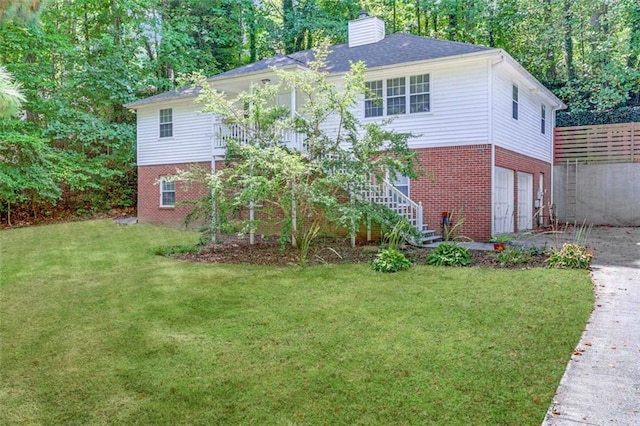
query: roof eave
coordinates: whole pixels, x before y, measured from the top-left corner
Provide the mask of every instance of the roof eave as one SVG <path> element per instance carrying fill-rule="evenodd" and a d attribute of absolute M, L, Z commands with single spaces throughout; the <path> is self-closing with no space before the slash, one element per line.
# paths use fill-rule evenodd
<path fill-rule="evenodd" d="M 555 110 L 559 110 L 566 109 L 567 105 L 563 102 L 554 94 L 540 82 L 510 55 L 505 51 L 503 49 L 499 49 L 501 53 L 506 60 L 513 68 L 517 69 L 520 73 L 524 75 L 527 80 L 531 83 L 547 98 L 552 101 L 552 105 Z"/>

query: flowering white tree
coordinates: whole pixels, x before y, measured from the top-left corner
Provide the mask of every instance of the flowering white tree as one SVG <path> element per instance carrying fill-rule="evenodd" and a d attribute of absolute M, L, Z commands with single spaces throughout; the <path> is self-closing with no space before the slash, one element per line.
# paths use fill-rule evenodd
<path fill-rule="evenodd" d="M 384 221 L 393 214 L 385 207 L 372 204 L 358 195 L 376 179 L 382 179 L 386 173 L 417 177 L 416 156 L 406 143 L 411 135 L 387 130 L 380 124 L 373 123 L 361 124 L 354 112 L 354 106 L 366 91 L 364 80 L 365 65 L 356 62 L 344 77 L 345 86 L 339 89 L 327 79 L 327 73 L 323 72 L 327 50 L 325 45 L 315 51 L 316 59 L 307 70 L 299 71 L 274 70 L 280 79 L 276 84 L 258 85 L 232 99 L 211 87 L 202 76 L 195 84 L 203 88 L 198 100 L 206 105 L 204 110 L 221 117 L 226 124 L 240 130 L 241 138 L 227 138 L 227 167 L 208 175 L 205 179 L 213 190 L 217 210 L 211 231 L 221 225 L 230 210 L 262 205 L 259 218 L 251 217 L 243 222 L 245 230 L 253 230 L 259 224 L 267 222 L 278 227 L 283 240 L 301 249 L 301 262 L 304 263 L 309 246 L 325 222 L 347 228 L 350 235 L 354 238 L 359 223 L 366 217 Z M 290 109 L 276 104 L 277 94 L 294 89 L 306 100 L 292 115 Z M 282 135 L 294 133 L 303 137 L 302 150 L 291 149 L 284 144 Z M 179 179 L 193 178 L 192 173 L 182 173 Z M 328 120 L 335 124 L 327 131 Z"/>

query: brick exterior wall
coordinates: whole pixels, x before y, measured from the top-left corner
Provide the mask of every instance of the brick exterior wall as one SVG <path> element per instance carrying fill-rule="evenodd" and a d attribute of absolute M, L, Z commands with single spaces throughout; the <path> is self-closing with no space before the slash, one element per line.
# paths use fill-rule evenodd
<path fill-rule="evenodd" d="M 491 226 L 491 146 L 487 144 L 479 145 L 417 149 L 419 157 L 428 175 L 410 182 L 410 197 L 417 202 L 422 202 L 424 223 L 431 229 L 441 232 L 442 212 L 453 212 L 452 225 L 460 217 L 464 218 L 464 223 L 457 234 L 476 240 L 486 240 L 490 238 Z"/>
<path fill-rule="evenodd" d="M 187 170 L 192 164 L 180 164 L 145 166 L 138 166 L 138 203 L 137 210 L 138 220 L 142 223 L 148 223 L 178 227 L 184 226 L 184 217 L 193 209 L 189 206 L 160 207 L 160 187 L 157 182 L 161 177 L 175 174 L 177 169 Z M 187 184 L 180 182 L 176 182 L 176 189 L 175 196 L 177 204 L 181 201 L 198 199 L 207 194 L 207 190 L 203 185 L 195 184 Z M 208 169 L 210 169 L 210 163 L 192 163 Z"/>
<path fill-rule="evenodd" d="M 488 241 L 491 236 L 492 217 L 491 144 L 482 145 L 424 148 L 417 150 L 419 158 L 428 174 L 410 182 L 410 195 L 413 200 L 423 204 L 423 221 L 431 229 L 441 232 L 442 212 L 453 212 L 452 224 L 459 218 L 464 218 L 464 223 L 457 234 L 479 241 Z M 190 164 L 174 164 L 172 165 L 144 166 L 138 167 L 138 217 L 141 222 L 166 225 L 176 227 L 183 226 L 183 219 L 190 210 L 189 206 L 160 207 L 160 188 L 156 183 L 162 176 L 174 174 L 177 169 L 186 169 Z M 549 206 L 551 190 L 551 164 L 498 147 L 496 147 L 496 166 L 527 173 L 533 174 L 533 198 L 537 198 L 539 174 L 544 173 L 544 225 L 549 224 Z M 185 189 L 184 183 L 176 182 L 176 202 L 202 197 L 208 189 L 195 185 Z M 517 173 L 514 173 L 514 205 L 517 209 Z M 514 217 L 514 229 L 517 229 L 517 210 Z M 360 237 L 366 235 L 365 227 L 361 227 Z M 224 167 L 224 161 L 218 161 L 216 167 Z M 211 163 L 198 163 L 203 167 L 209 168 Z M 378 232 L 373 232 L 374 238 L 378 236 Z"/>
<path fill-rule="evenodd" d="M 525 172 L 533 175 L 533 199 L 537 199 L 540 173 L 543 173 L 543 206 L 539 209 L 534 208 L 534 229 L 538 224 L 538 216 L 542 217 L 542 225 L 546 227 L 550 222 L 551 182 L 551 164 L 546 162 L 523 155 L 497 146 L 495 156 L 496 166 L 514 170 L 514 201 L 514 229 L 518 231 L 517 223 L 518 211 L 518 185 L 517 172 Z"/>

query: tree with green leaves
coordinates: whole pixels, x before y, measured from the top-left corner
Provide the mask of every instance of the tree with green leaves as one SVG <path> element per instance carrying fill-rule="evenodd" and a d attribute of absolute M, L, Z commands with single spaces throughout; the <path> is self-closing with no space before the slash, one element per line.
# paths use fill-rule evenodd
<path fill-rule="evenodd" d="M 316 59 L 308 69 L 301 71 L 275 70 L 279 83 L 254 86 L 231 100 L 201 78 L 195 83 L 204 88 L 198 100 L 205 103 L 204 111 L 215 114 L 246 137 L 230 138 L 227 142 L 227 166 L 206 177 L 213 193 L 218 216 L 214 217 L 213 230 L 226 221 L 225 212 L 242 211 L 261 205 L 260 215 L 243 216 L 241 229 L 246 232 L 254 231 L 260 225 L 277 226 L 283 241 L 301 249 L 301 263 L 305 263 L 309 247 L 324 223 L 346 228 L 349 235 L 355 237 L 357 227 L 367 216 L 382 221 L 387 213 L 384 207 L 372 204 L 361 195 L 376 179 L 381 180 L 386 173 L 417 177 L 416 153 L 408 148 L 409 134 L 397 133 L 374 123 L 362 124 L 354 114 L 353 107 L 364 91 L 364 65 L 356 62 L 344 77 L 345 85 L 338 89 L 323 71 L 327 50 L 326 45 L 315 50 Z M 277 94 L 295 89 L 306 102 L 296 108 L 295 114 L 277 103 Z M 194 174 L 187 171 L 178 175 L 178 179 L 190 179 Z M 297 135 L 298 146 L 291 146 L 292 135 Z M 337 123 L 329 130 L 327 123 Z"/>

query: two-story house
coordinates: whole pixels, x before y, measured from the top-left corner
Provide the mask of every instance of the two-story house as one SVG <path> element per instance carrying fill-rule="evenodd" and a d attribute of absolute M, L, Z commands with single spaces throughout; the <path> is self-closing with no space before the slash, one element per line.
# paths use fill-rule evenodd
<path fill-rule="evenodd" d="M 499 49 L 405 34 L 386 35 L 383 21 L 376 17 L 363 16 L 350 22 L 348 43 L 331 46 L 326 62 L 329 81 L 339 84 L 351 62 L 365 61 L 367 87 L 383 102 L 362 96 L 357 113 L 363 122 L 396 116 L 392 124 L 396 130 L 417 135 L 409 141 L 411 148 L 416 150 L 429 175 L 415 180 L 399 177 L 392 183 L 395 192 L 413 206 L 414 223 L 440 229 L 443 212 L 452 212 L 465 218 L 462 234 L 479 241 L 499 233 L 530 229 L 548 218 L 548 207 L 551 202 L 553 131 L 556 111 L 566 106 L 504 51 Z M 224 157 L 224 134 L 229 130 L 212 115 L 200 113 L 202 106 L 193 102 L 198 92 L 191 87 L 157 95 L 126 105 L 137 112 L 138 217 L 141 222 L 179 225 L 188 209 L 175 202 L 204 194 L 203 189 L 179 190 L 180 183 L 162 181 L 163 177 L 194 163 L 214 168 Z M 209 78 L 216 88 L 232 96 L 248 89 L 252 84 L 278 79 L 272 68 L 304 69 L 313 57 L 313 52 L 308 50 L 286 55 L 277 55 Z M 294 111 L 304 100 L 294 91 L 279 95 L 279 102 Z M 294 138 L 289 142 L 302 146 L 301 141 Z"/>

